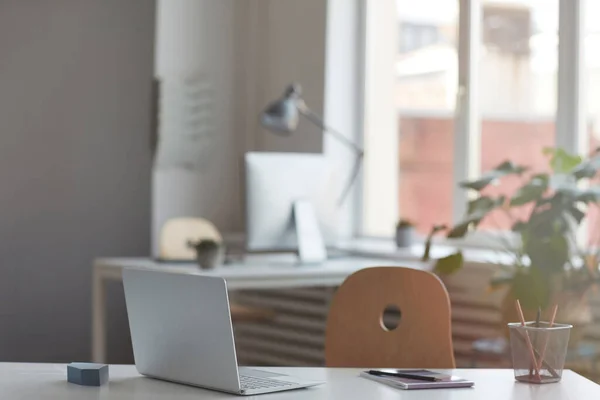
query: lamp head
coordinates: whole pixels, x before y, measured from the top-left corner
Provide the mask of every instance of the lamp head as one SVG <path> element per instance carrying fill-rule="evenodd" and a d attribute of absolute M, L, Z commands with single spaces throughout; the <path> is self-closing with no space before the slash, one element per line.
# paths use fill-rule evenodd
<path fill-rule="evenodd" d="M 302 90 L 300 85 L 293 83 L 286 88 L 282 96 L 277 100 L 269 104 L 261 114 L 261 124 L 267 129 L 275 133 L 287 136 L 295 131 L 298 125 L 299 119 L 299 106 L 302 102 L 301 96 Z"/>

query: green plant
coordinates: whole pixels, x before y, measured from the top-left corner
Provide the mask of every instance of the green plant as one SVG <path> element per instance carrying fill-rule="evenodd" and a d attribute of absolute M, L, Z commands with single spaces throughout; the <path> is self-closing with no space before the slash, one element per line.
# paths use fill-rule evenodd
<path fill-rule="evenodd" d="M 463 256 L 461 252 L 458 252 L 436 260 L 436 271 L 442 271 L 447 274 L 454 272 L 462 267 L 463 260 Z M 424 251 L 421 261 L 426 262 L 430 260 L 430 253 L 435 235 L 448 229 L 447 225 L 434 225 L 427 237 L 425 242 Z"/>
<path fill-rule="evenodd" d="M 440 232 L 442 232 L 448 229 L 446 225 L 434 225 L 431 230 L 426 239 L 424 249 L 424 253 L 421 259 L 424 263 L 425 262 L 429 261 L 430 257 L 430 252 L 434 236 Z"/>
<path fill-rule="evenodd" d="M 513 259 L 512 265 L 500 267 L 499 274 L 491 282 L 491 287 L 509 286 L 512 295 L 520 300 L 524 307 L 531 309 L 547 306 L 557 294 L 568 291 L 578 295 L 585 293 L 586 289 L 599 282 L 598 262 L 600 255 L 596 245 L 581 249 L 578 245 L 576 232 L 594 207 L 597 211 L 600 200 L 600 186 L 594 185 L 596 175 L 600 167 L 600 151 L 596 150 L 587 158 L 572 155 L 561 149 L 546 148 L 543 153 L 548 157 L 550 172 L 534 172 L 525 167 L 506 161 L 477 179 L 460 183 L 461 187 L 474 193 L 475 197 L 469 201 L 465 218 L 447 231 L 447 238 L 462 238 L 469 232 L 478 228 L 484 219 L 492 219 L 500 214 L 512 222 L 512 231 L 518 240 L 511 241 L 506 238 L 499 238 L 504 249 Z M 511 196 L 491 195 L 486 189 L 499 180 L 511 176 L 522 179 L 521 185 Z M 462 252 L 436 261 L 435 270 L 441 274 L 452 273 L 462 267 Z M 592 242 L 599 240 L 594 234 Z"/>
<path fill-rule="evenodd" d="M 212 251 L 219 249 L 220 245 L 219 243 L 211 239 L 205 239 L 197 241 L 188 240 L 187 245 L 190 248 L 194 249 L 198 253 Z"/>
<path fill-rule="evenodd" d="M 410 220 L 406 219 L 401 219 L 397 222 L 396 227 L 396 229 L 407 228 L 416 226 Z"/>

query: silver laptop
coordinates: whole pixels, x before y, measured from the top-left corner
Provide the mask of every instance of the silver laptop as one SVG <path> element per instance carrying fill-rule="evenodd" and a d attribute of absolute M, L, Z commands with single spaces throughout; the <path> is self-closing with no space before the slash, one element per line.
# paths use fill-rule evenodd
<path fill-rule="evenodd" d="M 198 275 L 188 275 L 148 270 L 124 269 L 123 274 L 124 288 L 136 367 L 140 374 L 155 378 L 242 395 L 253 395 L 308 387 L 323 383 L 303 380 L 290 376 L 238 366 L 235 348 L 226 283 L 223 278 Z"/>

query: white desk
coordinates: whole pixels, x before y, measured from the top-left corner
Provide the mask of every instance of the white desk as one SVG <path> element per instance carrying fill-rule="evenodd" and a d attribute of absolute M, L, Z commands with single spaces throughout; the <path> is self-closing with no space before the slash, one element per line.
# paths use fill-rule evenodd
<path fill-rule="evenodd" d="M 600 398 L 600 386 L 570 371 L 565 371 L 561 383 L 541 385 L 531 385 L 514 382 L 512 370 L 455 370 L 454 374 L 473 380 L 475 384 L 475 388 L 459 389 L 444 389 L 413 391 L 401 391 L 357 376 L 360 370 L 356 369 L 294 368 L 262 368 L 267 370 L 292 374 L 309 379 L 325 381 L 325 384 L 312 388 L 257 396 L 252 398 L 296 400 L 345 400 L 386 399 L 453 400 L 578 400 Z M 66 365 L 52 364 L 17 364 L 1 363 L 0 368 L 0 391 L 3 399 L 18 400 L 26 399 L 47 400 L 123 400 L 127 399 L 152 400 L 244 399 L 242 397 L 146 378 L 139 375 L 133 366 L 113 365 L 109 367 L 110 383 L 101 387 L 84 387 L 66 383 Z"/>
<path fill-rule="evenodd" d="M 270 289 L 315 286 L 336 286 L 342 283 L 346 277 L 360 269 L 373 266 L 399 265 L 422 269 L 429 266 L 417 261 L 401 261 L 379 258 L 346 257 L 330 260 L 321 265 L 313 266 L 301 266 L 296 264 L 296 257 L 289 255 L 262 255 L 247 257 L 244 262 L 229 264 L 211 271 L 201 271 L 195 264 L 167 263 L 158 262 L 145 258 L 113 258 L 99 259 L 94 262 L 92 281 L 92 361 L 103 363 L 106 359 L 106 332 L 105 285 L 107 280 L 122 280 L 122 269 L 127 268 L 134 268 L 155 269 L 186 274 L 201 274 L 224 277 L 227 281 L 227 285 L 230 290 L 249 289 Z"/>

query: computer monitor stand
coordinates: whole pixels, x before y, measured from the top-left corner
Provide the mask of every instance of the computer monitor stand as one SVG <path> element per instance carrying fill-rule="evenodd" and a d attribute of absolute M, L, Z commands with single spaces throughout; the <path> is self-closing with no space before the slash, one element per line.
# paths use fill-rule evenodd
<path fill-rule="evenodd" d="M 311 202 L 304 200 L 296 200 L 293 206 L 293 215 L 295 227 L 297 235 L 298 249 L 300 261 L 304 264 L 311 264 L 324 262 L 327 258 L 327 253 L 314 208 Z"/>

